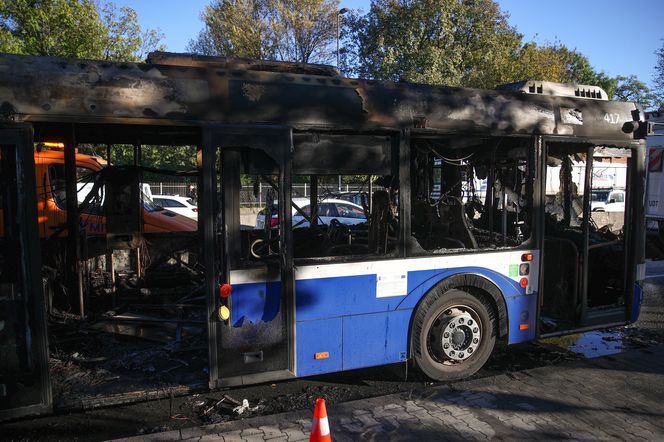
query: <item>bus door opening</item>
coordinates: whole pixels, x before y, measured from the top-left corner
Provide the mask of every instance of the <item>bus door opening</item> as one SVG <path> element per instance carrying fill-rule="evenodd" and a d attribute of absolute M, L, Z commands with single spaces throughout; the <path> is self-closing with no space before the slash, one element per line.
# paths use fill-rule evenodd
<path fill-rule="evenodd" d="M 222 213 L 225 236 L 222 228 L 218 234 L 224 235 L 225 244 L 219 280 L 219 293 L 215 316 L 216 342 L 212 343 L 217 354 L 217 379 L 211 376 L 211 383 L 221 386 L 260 382 L 263 377 L 271 380 L 292 377 L 294 372 L 292 344 L 293 318 L 292 311 L 294 298 L 291 229 L 284 228 L 291 223 L 291 208 L 290 174 L 287 153 L 274 146 L 271 151 L 248 147 L 224 147 L 228 143 L 222 143 L 219 156 L 221 161 L 219 178 L 221 193 L 217 203 Z"/>
<path fill-rule="evenodd" d="M 49 413 L 52 407 L 50 384 L 47 361 L 46 329 L 43 304 L 43 290 L 40 272 L 39 247 L 35 193 L 34 165 L 32 157 L 31 135 L 28 130 L 12 130 L 0 129 L 0 136 L 0 420 L 32 414 Z"/>
<path fill-rule="evenodd" d="M 108 405 L 141 397 L 166 395 L 162 387 L 167 384 L 175 391 L 185 391 L 205 385 L 209 365 L 207 338 L 207 306 L 203 292 L 205 269 L 200 262 L 197 207 L 183 195 L 197 183 L 196 157 L 200 140 L 199 129 L 190 127 L 137 125 L 45 124 L 35 123 L 35 144 L 28 149 L 35 162 L 37 203 L 42 235 L 35 236 L 41 243 L 41 259 L 44 278 L 48 329 L 50 374 L 55 407 L 62 409 L 78 406 L 81 402 Z M 187 202 L 188 212 L 172 203 Z"/>
<path fill-rule="evenodd" d="M 541 330 L 542 334 L 627 322 L 626 313 L 631 299 L 628 267 L 630 226 L 629 217 L 630 150 L 585 144 L 551 143 L 547 146 L 544 204 L 545 222 L 543 253 L 543 295 L 541 303 Z"/>

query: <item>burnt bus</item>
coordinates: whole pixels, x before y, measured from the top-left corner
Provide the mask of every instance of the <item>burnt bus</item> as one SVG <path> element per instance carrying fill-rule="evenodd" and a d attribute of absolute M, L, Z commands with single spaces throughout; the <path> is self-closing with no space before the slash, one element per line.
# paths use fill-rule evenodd
<path fill-rule="evenodd" d="M 195 386 L 213 388 L 280 380 L 400 362 L 413 364 L 434 380 L 459 379 L 473 374 L 488 360 L 497 341 L 509 344 L 635 321 L 639 316 L 644 268 L 645 119 L 638 104 L 609 101 L 602 88 L 528 80 L 485 90 L 344 78 L 328 66 L 153 53 L 145 64 L 121 63 L 24 56 L 0 55 L 0 101 L 4 234 L 2 240 L 0 289 L 2 362 L 0 383 L 1 417 L 50 412 L 54 404 L 47 361 L 53 340 L 45 312 L 40 262 L 44 255 L 38 232 L 32 146 L 48 139 L 64 143 L 67 221 L 65 283 L 74 306 L 87 297 L 81 275 L 85 239 L 79 235 L 75 151 L 82 144 L 104 146 L 133 145 L 140 159 L 141 146 L 196 146 L 199 205 L 198 242 L 200 297 L 182 293 L 178 301 L 159 304 L 171 316 L 84 314 L 82 307 L 71 313 L 74 320 L 98 329 L 101 335 L 121 333 L 120 320 L 136 340 L 160 337 L 145 324 L 172 327 L 175 345 L 193 337 L 203 343 L 202 365 L 196 378 L 168 368 L 156 374 L 180 373 L 179 377 L 163 378 L 179 394 Z M 614 163 L 626 164 L 624 212 L 599 213 L 590 210 L 597 165 Z M 144 236 L 134 219 L 138 199 L 121 197 L 122 179 L 110 179 L 105 187 L 116 194 L 103 207 L 110 231 L 106 248 L 117 247 L 115 238 L 129 235 L 129 243 Z M 325 183 L 344 175 L 363 176 L 362 222 L 344 224 L 323 189 Z M 259 227 L 249 222 L 242 194 L 246 187 L 262 189 Z M 88 394 L 85 404 L 108 404 L 137 392 L 115 390 L 113 397 Z M 293 202 L 293 182 L 309 183 L 308 204 Z M 142 397 L 159 397 L 158 389 L 145 385 Z M 198 317 L 178 306 L 193 304 L 198 299 Z M 138 307 L 139 302 L 127 295 L 124 303 Z"/>

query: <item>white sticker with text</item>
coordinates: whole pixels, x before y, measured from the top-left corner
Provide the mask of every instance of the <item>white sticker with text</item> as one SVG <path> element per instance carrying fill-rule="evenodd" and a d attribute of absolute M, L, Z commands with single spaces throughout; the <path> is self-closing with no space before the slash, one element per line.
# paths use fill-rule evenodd
<path fill-rule="evenodd" d="M 403 296 L 407 295 L 407 272 L 402 273 L 380 273 L 376 275 L 376 298 L 399 296 Z"/>

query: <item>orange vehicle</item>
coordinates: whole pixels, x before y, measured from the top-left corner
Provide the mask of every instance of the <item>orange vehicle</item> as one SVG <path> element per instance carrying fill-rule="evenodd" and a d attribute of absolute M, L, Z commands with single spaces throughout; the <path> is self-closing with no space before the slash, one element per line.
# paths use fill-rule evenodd
<path fill-rule="evenodd" d="M 66 189 L 65 184 L 64 151 L 55 143 L 44 143 L 50 149 L 36 149 L 34 154 L 39 231 L 41 238 L 55 236 L 66 236 Z M 186 217 L 164 209 L 153 202 L 147 195 L 143 194 L 143 233 L 190 232 L 197 231 L 197 223 Z M 95 156 L 76 153 L 77 188 L 79 205 L 83 202 L 90 192 L 99 173 L 107 164 L 105 160 Z M 81 229 L 85 229 L 88 236 L 100 236 L 106 234 L 106 221 L 100 201 L 82 210 L 80 214 Z M 0 207 L 0 232 L 4 231 L 3 220 Z"/>

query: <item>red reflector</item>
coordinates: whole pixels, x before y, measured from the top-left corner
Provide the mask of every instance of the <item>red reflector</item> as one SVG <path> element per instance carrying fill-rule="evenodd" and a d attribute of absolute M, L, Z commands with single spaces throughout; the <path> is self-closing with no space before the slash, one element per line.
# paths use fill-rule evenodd
<path fill-rule="evenodd" d="M 528 261 L 533 261 L 534 257 L 533 254 L 522 254 L 521 259 L 521 260 L 525 262 Z"/>
<path fill-rule="evenodd" d="M 219 292 L 220 298 L 227 298 L 231 295 L 232 291 L 232 286 L 226 283 L 219 286 Z"/>
<path fill-rule="evenodd" d="M 325 359 L 329 358 L 329 352 L 318 352 L 320 353 L 315 353 L 315 358 L 316 360 Z"/>
<path fill-rule="evenodd" d="M 279 223 L 279 221 L 277 217 L 273 217 L 272 219 L 271 217 L 271 227 L 277 227 Z"/>
<path fill-rule="evenodd" d="M 521 287 L 525 289 L 528 285 L 528 279 L 524 277 L 523 279 L 522 277 L 519 283 Z"/>
<path fill-rule="evenodd" d="M 519 327 L 520 330 L 527 330 L 529 328 L 529 324 L 520 324 Z"/>

